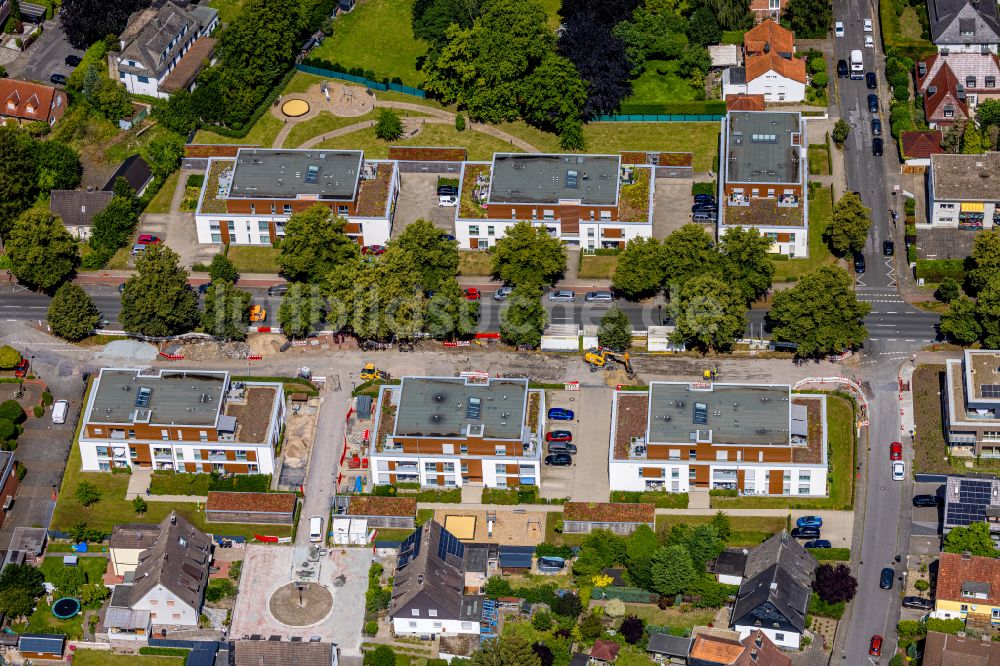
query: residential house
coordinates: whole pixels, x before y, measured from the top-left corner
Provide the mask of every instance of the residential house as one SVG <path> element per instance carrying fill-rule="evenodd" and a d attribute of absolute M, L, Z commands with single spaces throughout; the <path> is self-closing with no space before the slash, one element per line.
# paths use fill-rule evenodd
<path fill-rule="evenodd" d="M 975 232 L 984 229 L 991 229 L 1000 222 L 1000 173 L 1000 153 L 992 152 L 978 155 L 946 154 L 933 154 L 930 158 L 930 166 L 927 182 L 927 195 L 929 215 L 929 225 L 919 225 L 923 228 L 949 228 Z"/>
<path fill-rule="evenodd" d="M 612 641 L 604 639 L 597 639 L 594 644 L 589 654 L 591 664 L 610 664 L 616 661 L 620 649 L 620 645 Z"/>
<path fill-rule="evenodd" d="M 110 177 L 101 190 L 113 193 L 115 184 L 119 178 L 124 178 L 138 198 L 142 195 L 154 178 L 151 168 L 139 155 L 135 154 L 126 159 Z"/>
<path fill-rule="evenodd" d="M 419 527 L 400 545 L 389 613 L 395 635 L 432 635 L 479 634 L 483 610 L 483 597 L 479 595 L 466 595 L 464 587 L 465 575 L 463 563 L 465 545 L 434 520 Z"/>
<path fill-rule="evenodd" d="M 104 471 L 123 467 L 174 470 L 192 473 L 274 474 L 274 458 L 286 412 L 283 388 L 280 382 L 231 381 L 228 372 L 190 369 L 180 371 L 103 368 L 97 376 L 84 409 L 79 441 L 83 470 Z"/>
<path fill-rule="evenodd" d="M 784 649 L 798 649 L 805 626 L 805 620 L 812 592 L 811 585 L 818 563 L 798 541 L 783 530 L 749 552 L 745 571 L 732 612 L 730 626 L 740 634 L 740 640 L 763 633 L 776 645 Z"/>
<path fill-rule="evenodd" d="M 134 571 L 138 567 L 140 555 L 144 552 L 155 546 L 160 536 L 161 530 L 159 524 L 141 523 L 127 523 L 114 525 L 109 541 L 109 551 L 113 574 L 122 582 L 132 583 Z"/>
<path fill-rule="evenodd" d="M 150 625 L 171 626 L 198 626 L 204 594 L 208 581 L 212 547 L 211 539 L 174 511 L 159 523 L 159 534 L 153 546 L 140 553 L 131 584 L 116 584 L 109 609 L 122 609 L 116 612 L 118 624 L 105 622 L 110 637 L 124 639 L 148 636 Z"/>
<path fill-rule="evenodd" d="M 924 642 L 923 653 L 921 662 L 922 666 L 987 666 L 1000 666 L 1000 644 L 990 641 L 988 633 L 984 639 L 973 638 L 969 636 L 948 634 L 934 631 L 929 631 Z"/>
<path fill-rule="evenodd" d="M 68 102 L 65 91 L 49 85 L 8 78 L 1 78 L 0 86 L 0 125 L 18 125 L 37 121 L 53 125 L 64 115 Z M 0 7 L 5 6 L 9 9 L 10 1 L 6 0 Z"/>
<path fill-rule="evenodd" d="M 399 173 L 396 162 L 366 160 L 362 151 L 307 149 L 303 150 L 240 148 L 235 159 L 222 157 L 210 159 L 196 214 L 197 241 L 204 244 L 269 245 L 284 237 L 286 222 L 293 213 L 301 212 L 317 204 L 325 205 L 348 222 L 343 231 L 362 245 L 383 245 L 389 240 L 399 189 Z"/>
<path fill-rule="evenodd" d="M 925 173 L 930 164 L 931 156 L 945 152 L 941 146 L 942 130 L 915 130 L 902 132 L 900 136 L 901 148 L 904 161 L 903 173 Z"/>
<path fill-rule="evenodd" d="M 229 666 L 286 666 L 290 664 L 297 666 L 338 666 L 337 646 L 329 643 L 313 642 L 257 640 L 236 640 L 231 643 Z"/>
<path fill-rule="evenodd" d="M 741 67 L 731 67 L 723 71 L 723 98 L 727 99 L 731 95 L 743 94 L 762 95 L 767 102 L 802 102 L 805 98 L 807 79 L 805 60 L 794 56 L 795 50 L 793 33 L 782 27 L 773 19 L 768 18 L 744 34 L 745 64 Z M 773 0 L 756 0 L 770 4 Z"/>
<path fill-rule="evenodd" d="M 654 632 L 649 634 L 646 650 L 648 655 L 656 662 L 662 664 L 687 664 L 692 642 L 691 638 L 675 636 L 658 632 Z"/>
<path fill-rule="evenodd" d="M 717 383 L 653 382 L 643 390 L 618 389 L 613 396 L 609 450 L 609 477 L 611 490 L 686 492 L 697 490 L 724 489 L 762 495 L 826 496 L 827 457 L 826 401 L 822 395 L 792 393 L 789 385 L 723 384 Z"/>
<path fill-rule="evenodd" d="M 751 0 L 749 8 L 754 17 L 755 21 L 759 23 L 765 20 L 769 19 L 773 21 L 779 21 L 784 11 L 784 4 L 782 0 Z"/>
<path fill-rule="evenodd" d="M 206 61 L 211 58 L 215 41 L 208 36 L 219 25 L 218 11 L 206 5 L 181 5 L 169 0 L 160 0 L 149 7 L 136 12 L 130 17 L 126 27 L 119 37 L 120 51 L 114 58 L 119 80 L 130 93 L 165 98 L 178 90 L 193 90 L 197 76 Z"/>
<path fill-rule="evenodd" d="M 563 522 L 563 533 L 589 533 L 596 529 L 606 530 L 622 535 L 629 535 L 642 524 L 655 530 L 655 505 L 648 503 L 604 503 L 568 502 L 564 505 Z"/>
<path fill-rule="evenodd" d="M 928 0 L 928 11 L 932 41 L 942 53 L 968 52 L 973 53 L 989 52 L 996 53 L 1000 39 L 1000 22 L 998 16 L 996 3 L 988 0 Z"/>
<path fill-rule="evenodd" d="M 687 664 L 693 666 L 791 666 L 792 660 L 762 631 L 757 629 L 744 636 L 732 631 L 705 627 L 693 627 L 691 643 Z"/>
<path fill-rule="evenodd" d="M 617 155 L 518 154 L 496 153 L 490 163 L 464 163 L 455 222 L 455 233 L 460 248 L 489 249 L 516 223 L 527 221 L 570 245 L 588 249 L 623 248 L 632 237 L 651 237 L 655 180 L 652 165 L 627 164 Z"/>
<path fill-rule="evenodd" d="M 768 112 L 730 111 L 722 121 L 723 150 L 720 170 L 718 200 L 720 204 L 718 231 L 720 237 L 730 228 L 754 229 L 772 241 L 771 252 L 796 257 L 808 257 L 808 201 L 806 186 L 808 172 L 805 123 L 798 112 Z"/>
<path fill-rule="evenodd" d="M 481 483 L 488 487 L 506 488 L 539 483 L 545 404 L 543 391 L 530 389 L 527 380 L 471 377 L 404 377 L 399 385 L 385 385 L 380 388 L 375 415 L 376 426 L 369 455 L 374 484 L 416 483 L 431 487 L 459 487 L 467 483 Z"/>
<path fill-rule="evenodd" d="M 41 562 L 43 552 L 47 544 L 48 532 L 46 528 L 34 527 L 15 527 L 10 540 L 3 564 L 4 568 L 10 563 L 24 563 L 36 566 Z"/>
<path fill-rule="evenodd" d="M 916 89 L 923 97 L 925 116 L 931 128 L 948 126 L 974 118 L 976 106 L 985 99 L 995 99 L 1000 97 L 1000 89 L 996 86 L 1000 77 L 1000 60 L 995 53 L 958 52 L 936 54 L 916 63 Z"/>
<path fill-rule="evenodd" d="M 939 557 L 935 594 L 935 606 L 931 616 L 941 619 L 963 619 L 968 628 L 984 631 L 1000 626 L 1000 561 L 995 558 L 974 556 L 968 553 L 950 553 L 942 552 Z"/>
<path fill-rule="evenodd" d="M 984 475 L 946 476 L 944 495 L 944 515 L 942 527 L 944 535 L 957 527 L 964 527 L 976 522 L 986 522 L 989 527 L 991 536 L 995 542 L 1000 543 L 1000 479 L 994 476 Z"/>
<path fill-rule="evenodd" d="M 76 238 L 80 240 L 85 240 L 89 239 L 92 229 L 94 217 L 106 208 L 113 197 L 113 191 L 89 190 L 50 190 L 50 212 L 60 217 L 67 230 Z"/>
<path fill-rule="evenodd" d="M 953 454 L 994 458 L 1000 457 L 1000 350 L 965 350 L 961 359 L 946 360 L 946 386 L 944 424 L 945 440 Z"/>
<path fill-rule="evenodd" d="M 0 504 L 4 508 L 0 513 L 0 527 L 4 523 L 8 511 L 13 504 L 14 500 L 19 488 L 19 481 L 16 469 L 14 452 L 8 451 L 0 451 Z"/>

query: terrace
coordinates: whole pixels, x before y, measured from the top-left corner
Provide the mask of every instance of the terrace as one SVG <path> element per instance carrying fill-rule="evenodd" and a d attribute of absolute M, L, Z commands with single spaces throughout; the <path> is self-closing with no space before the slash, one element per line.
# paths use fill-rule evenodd
<path fill-rule="evenodd" d="M 215 159 L 211 163 L 206 180 L 203 198 L 201 204 L 200 212 L 220 214 L 227 212 L 226 197 L 236 160 L 223 160 Z"/>
<path fill-rule="evenodd" d="M 382 393 L 381 403 L 379 407 L 379 415 L 378 428 L 374 442 L 377 453 L 384 450 L 386 439 L 392 436 L 397 409 L 397 405 L 392 404 L 394 390 L 389 388 L 385 388 Z"/>
<path fill-rule="evenodd" d="M 627 184 L 623 177 L 620 191 L 619 220 L 623 222 L 640 222 L 644 223 L 649 221 L 649 200 L 651 169 L 639 167 L 624 167 L 623 172 L 627 169 L 631 170 L 631 182 Z"/>
<path fill-rule="evenodd" d="M 804 227 L 803 207 L 797 204 L 793 205 L 782 203 L 776 198 L 750 198 L 739 205 L 733 205 L 727 201 L 724 210 L 724 224 L 728 226 L 767 227 L 779 226 L 786 227 Z"/>
<path fill-rule="evenodd" d="M 645 438 L 647 427 L 647 418 L 649 403 L 648 393 L 640 394 L 618 394 L 615 430 L 614 455 L 615 459 L 625 460 L 629 459 L 630 445 L 634 438 Z"/>
<path fill-rule="evenodd" d="M 277 389 L 264 387 L 254 387 L 246 390 L 244 399 L 240 401 L 228 400 L 224 413 L 235 418 L 237 423 L 237 428 L 235 434 L 235 442 L 260 443 L 265 441 L 271 420 L 273 406 Z"/>
<path fill-rule="evenodd" d="M 821 401 L 814 398 L 805 398 L 797 397 L 791 401 L 793 405 L 804 405 L 807 410 L 807 441 L 805 445 L 797 444 L 792 444 L 792 462 L 799 464 L 819 464 L 824 462 L 824 427 Z"/>
<path fill-rule="evenodd" d="M 486 164 L 466 164 L 464 169 L 459 212 L 459 218 L 487 218 L 487 211 L 482 205 L 488 195 L 489 177 L 492 165 Z"/>
<path fill-rule="evenodd" d="M 388 200 L 394 165 L 390 163 L 369 163 L 365 165 L 376 166 L 376 172 L 373 178 L 366 178 L 361 181 L 356 214 L 360 217 L 383 217 L 386 213 L 386 205 Z"/>

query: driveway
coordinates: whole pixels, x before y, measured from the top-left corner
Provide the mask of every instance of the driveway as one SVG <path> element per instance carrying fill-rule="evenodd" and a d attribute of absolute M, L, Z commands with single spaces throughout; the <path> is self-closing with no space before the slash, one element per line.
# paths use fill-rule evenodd
<path fill-rule="evenodd" d="M 457 210 L 453 207 L 438 207 L 437 185 L 439 174 L 416 173 L 401 173 L 400 178 L 400 194 L 397 202 L 391 237 L 397 238 L 408 225 L 420 218 L 432 221 L 434 225 L 450 234 L 455 234 L 454 216 Z"/>
<path fill-rule="evenodd" d="M 43 22 L 43 32 L 39 39 L 7 66 L 8 73 L 12 77 L 38 81 L 48 84 L 50 75 L 58 73 L 68 76 L 74 69 L 64 63 L 65 59 L 70 53 L 82 57 L 84 50 L 73 48 L 66 39 L 59 18 Z"/>
<path fill-rule="evenodd" d="M 661 178 L 656 180 L 654 196 L 653 233 L 654 238 L 662 239 L 691 220 L 689 211 L 693 201 L 691 193 L 693 180 L 689 178 Z"/>
<path fill-rule="evenodd" d="M 208 264 L 214 255 L 221 251 L 222 245 L 206 244 L 198 243 L 194 212 L 173 212 L 172 213 L 156 214 L 146 213 L 141 216 L 138 234 L 152 234 L 161 238 L 163 242 L 179 255 L 181 265 L 189 267 L 196 263 Z M 130 259 L 129 266 L 134 266 L 134 259 Z"/>
<path fill-rule="evenodd" d="M 577 447 L 578 453 L 573 456 L 573 465 L 569 467 L 550 467 L 543 464 L 541 494 L 545 497 L 569 497 L 574 501 L 586 501 L 607 502 L 609 497 L 608 464 L 608 447 L 610 428 L 610 390 L 584 387 L 580 392 L 551 391 L 546 394 L 546 408 L 562 407 L 574 410 L 575 419 L 571 421 L 547 421 L 545 432 L 556 430 L 566 430 L 573 434 L 573 442 Z M 548 453 L 547 445 L 542 457 Z"/>

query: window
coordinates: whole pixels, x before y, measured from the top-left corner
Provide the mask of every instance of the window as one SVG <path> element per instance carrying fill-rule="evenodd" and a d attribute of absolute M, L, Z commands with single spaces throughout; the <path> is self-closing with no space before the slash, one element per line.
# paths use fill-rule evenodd
<path fill-rule="evenodd" d="M 517 217 L 516 209 L 511 208 L 511 219 L 516 221 Z"/>
<path fill-rule="evenodd" d="M 292 212 L 292 208 L 290 204 L 283 204 L 283 214 L 291 214 Z"/>
<path fill-rule="evenodd" d="M 176 453 L 176 458 L 179 462 L 180 461 L 184 460 L 184 454 L 183 450 L 178 449 L 175 453 Z"/>
<path fill-rule="evenodd" d="M 138 456 L 138 452 L 136 448 L 132 447 L 131 446 L 129 450 L 130 452 L 130 457 L 135 460 Z"/>
<path fill-rule="evenodd" d="M 689 469 L 689 480 L 695 480 L 696 476 L 696 469 L 692 467 L 690 468 Z"/>
<path fill-rule="evenodd" d="M 784 641 L 785 639 L 784 634 L 776 631 L 775 636 L 775 641 Z"/>
<path fill-rule="evenodd" d="M 976 88 L 977 77 L 971 75 L 966 77 L 966 88 Z"/>
<path fill-rule="evenodd" d="M 102 429 L 100 428 L 93 428 L 93 431 L 94 435 L 101 435 L 102 433 Z"/>
<path fill-rule="evenodd" d="M 428 612 L 429 617 L 437 617 L 438 613 L 436 609 L 429 609 Z"/>
<path fill-rule="evenodd" d="M 681 455 L 679 449 L 669 449 L 668 460 L 680 460 Z"/>
<path fill-rule="evenodd" d="M 269 223 L 266 221 L 259 221 L 258 224 L 258 231 L 264 231 L 264 232 L 268 231 L 268 227 Z"/>
<path fill-rule="evenodd" d="M 471 236 L 478 236 L 479 234 L 479 226 L 477 225 L 469 225 L 468 229 L 470 237 Z"/>
<path fill-rule="evenodd" d="M 436 464 L 433 462 L 425 462 L 425 471 L 435 472 L 436 470 Z"/>
<path fill-rule="evenodd" d="M 494 236 L 495 234 L 495 228 L 493 225 L 489 225 L 488 227 L 487 225 L 487 235 L 490 236 Z"/>
<path fill-rule="evenodd" d="M 349 210 L 348 206 L 342 205 L 338 205 L 337 211 L 339 216 L 345 216 L 349 214 Z"/>
<path fill-rule="evenodd" d="M 473 627 L 473 623 L 469 622 L 462 622 L 461 625 L 463 630 L 471 630 Z"/>
<path fill-rule="evenodd" d="M 689 461 L 693 461 L 697 460 L 697 451 L 693 449 L 689 451 Z"/>
<path fill-rule="evenodd" d="M 235 460 L 238 461 L 243 461 L 243 462 L 247 461 L 247 452 L 242 450 L 237 450 L 235 454 Z"/>
<path fill-rule="evenodd" d="M 123 72 L 119 72 L 119 78 L 122 80 L 126 79 L 125 78 L 125 73 Z"/>
<path fill-rule="evenodd" d="M 155 606 L 157 606 L 159 602 L 158 601 L 157 599 L 150 599 L 150 605 Z"/>
<path fill-rule="evenodd" d="M 996 80 L 995 76 L 989 75 L 985 77 L 985 87 L 992 88 L 996 87 Z"/>
<path fill-rule="evenodd" d="M 810 494 L 810 487 L 807 485 L 799 485 L 798 490 L 798 494 L 802 495 L 806 495 Z"/>
<path fill-rule="evenodd" d="M 728 461 L 728 451 L 723 450 L 716 452 L 716 461 Z"/>
<path fill-rule="evenodd" d="M 409 621 L 408 623 L 410 628 L 416 628 L 417 626 L 417 622 L 413 621 Z"/>
<path fill-rule="evenodd" d="M 604 221 L 608 221 L 611 220 L 611 212 L 606 210 L 602 210 L 600 213 L 600 220 Z"/>
<path fill-rule="evenodd" d="M 411 615 L 415 617 L 418 617 L 420 613 L 419 614 L 419 609 L 415 608 L 414 608 L 412 609 L 411 610 Z"/>
<path fill-rule="evenodd" d="M 671 471 L 671 478 L 674 479 L 679 479 L 679 469 L 677 468 L 672 468 Z"/>
<path fill-rule="evenodd" d="M 505 456 L 507 452 L 506 447 L 503 445 L 497 445 L 495 448 L 495 455 L 500 456 Z"/>
<path fill-rule="evenodd" d="M 175 606 L 176 602 L 173 600 L 167 600 L 166 604 L 168 607 L 172 607 Z"/>
<path fill-rule="evenodd" d="M 555 219 L 554 210 L 543 210 L 543 219 L 548 220 L 553 220 Z"/>
<path fill-rule="evenodd" d="M 213 243 L 217 243 L 217 244 L 222 242 L 221 235 L 222 234 L 216 233 L 212 233 L 211 236 L 211 242 Z"/>
<path fill-rule="evenodd" d="M 270 236 L 268 235 L 260 235 L 259 238 L 259 243 L 263 245 L 269 244 L 270 242 Z"/>
<path fill-rule="evenodd" d="M 169 440 L 169 430 L 165 429 L 161 429 L 161 440 L 165 441 Z"/>
<path fill-rule="evenodd" d="M 442 467 L 442 471 L 447 472 L 454 472 L 454 463 L 453 463 L 447 462 L 449 463 L 443 463 Z"/>
<path fill-rule="evenodd" d="M 97 446 L 96 449 L 96 455 L 104 457 L 109 457 L 110 453 L 109 452 L 109 448 L 105 446 Z"/>
<path fill-rule="evenodd" d="M 200 431 L 199 433 L 199 437 L 200 441 L 204 442 L 208 441 L 208 435 L 207 431 Z"/>
<path fill-rule="evenodd" d="M 228 230 L 231 235 L 235 233 L 235 221 L 229 220 L 231 221 L 227 221 L 227 224 Z"/>
<path fill-rule="evenodd" d="M 955 204 L 953 203 L 942 203 L 938 204 L 940 209 L 943 210 L 954 210 L 955 208 Z"/>
<path fill-rule="evenodd" d="M 955 114 L 954 107 L 947 104 L 944 108 L 944 118 L 953 118 Z"/>
<path fill-rule="evenodd" d="M 138 76 L 137 79 L 139 83 L 148 83 L 149 81 L 148 77 L 144 76 Z"/>
<path fill-rule="evenodd" d="M 468 453 L 468 448 L 467 444 L 461 444 L 460 447 L 460 453 L 464 454 Z"/>
<path fill-rule="evenodd" d="M 501 463 L 495 465 L 495 473 L 499 475 L 505 475 L 506 473 L 506 465 Z"/>

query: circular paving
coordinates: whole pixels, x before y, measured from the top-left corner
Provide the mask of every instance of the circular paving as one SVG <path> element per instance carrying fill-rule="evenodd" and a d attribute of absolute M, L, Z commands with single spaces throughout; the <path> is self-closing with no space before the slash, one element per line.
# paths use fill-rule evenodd
<path fill-rule="evenodd" d="M 324 619 L 332 610 L 332 594 L 323 586 L 313 583 L 290 583 L 278 588 L 273 592 L 268 603 L 268 607 L 272 616 L 281 623 L 287 626 L 308 626 L 313 625 Z M 300 597 L 299 587 L 302 588 Z"/>
<path fill-rule="evenodd" d="M 302 99 L 291 99 L 283 104 L 281 108 L 284 115 L 294 118 L 300 117 L 309 112 L 310 108 L 309 103 Z"/>

